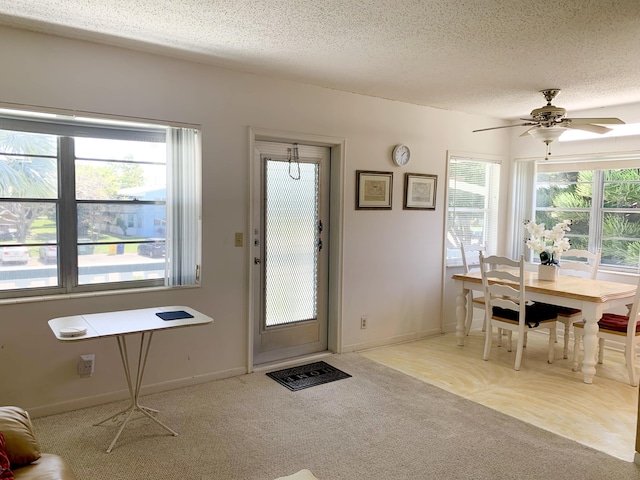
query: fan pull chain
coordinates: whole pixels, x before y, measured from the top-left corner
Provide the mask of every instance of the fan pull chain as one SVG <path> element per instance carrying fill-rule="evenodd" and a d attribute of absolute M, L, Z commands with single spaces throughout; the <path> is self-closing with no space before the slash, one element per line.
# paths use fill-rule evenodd
<path fill-rule="evenodd" d="M 550 147 L 550 143 L 552 142 L 545 142 L 546 146 L 546 152 L 545 159 L 543 160 L 548 161 L 549 159 L 550 154 L 551 156 Z"/>

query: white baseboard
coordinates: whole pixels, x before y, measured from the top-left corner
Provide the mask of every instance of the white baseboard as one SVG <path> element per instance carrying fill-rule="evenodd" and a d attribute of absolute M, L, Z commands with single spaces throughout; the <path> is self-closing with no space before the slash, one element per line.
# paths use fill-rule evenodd
<path fill-rule="evenodd" d="M 80 409 L 104 404 L 129 398 L 129 391 L 124 389 L 98 395 L 35 407 L 27 408 L 31 417 L 35 418 L 67 412 Z M 148 385 L 141 386 L 141 395 L 146 395 L 209 382 L 226 378 L 242 375 L 246 373 L 246 369 L 242 367 L 219 372 L 184 378 Z"/>
<path fill-rule="evenodd" d="M 271 362 L 254 366 L 253 372 L 265 372 L 280 369 L 288 368 L 297 365 L 305 364 L 317 361 L 334 355 L 334 353 L 329 351 L 325 351 L 316 353 L 279 361 Z"/>
<path fill-rule="evenodd" d="M 366 350 L 386 346 L 420 340 L 421 339 L 442 334 L 439 328 L 432 330 L 397 336 L 371 342 L 365 342 L 343 346 L 342 353 Z"/>

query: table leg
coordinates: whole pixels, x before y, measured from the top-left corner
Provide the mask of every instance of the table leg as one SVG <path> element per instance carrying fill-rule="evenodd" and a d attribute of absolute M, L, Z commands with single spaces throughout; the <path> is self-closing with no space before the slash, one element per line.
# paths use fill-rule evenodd
<path fill-rule="evenodd" d="M 593 306 L 582 309 L 585 319 L 583 342 L 583 347 L 584 351 L 582 371 L 584 380 L 584 383 L 591 384 L 596 373 L 596 358 L 598 342 L 597 334 L 599 329 L 597 321 L 601 318 L 602 314 L 601 308 Z"/>
<path fill-rule="evenodd" d="M 136 371 L 135 386 L 132 377 L 125 337 L 123 334 L 116 337 L 120 353 L 131 401 L 130 406 L 106 419 L 99 422 L 95 425 L 100 425 L 110 420 L 115 420 L 123 415 L 126 415 L 120 426 L 116 435 L 106 452 L 110 453 L 122 432 L 135 411 L 139 411 L 146 416 L 158 424 L 173 435 L 177 436 L 178 434 L 151 414 L 159 411 L 139 404 L 139 396 L 153 333 L 154 332 L 142 332 L 140 345 L 140 349 Z"/>
<path fill-rule="evenodd" d="M 456 326 L 456 330 L 457 346 L 464 346 L 464 342 L 466 333 L 465 322 L 467 315 L 467 308 L 471 308 L 473 306 L 467 305 L 467 301 L 469 290 L 465 289 L 461 283 L 458 289 L 458 293 L 456 299 L 456 317 L 457 321 Z"/>

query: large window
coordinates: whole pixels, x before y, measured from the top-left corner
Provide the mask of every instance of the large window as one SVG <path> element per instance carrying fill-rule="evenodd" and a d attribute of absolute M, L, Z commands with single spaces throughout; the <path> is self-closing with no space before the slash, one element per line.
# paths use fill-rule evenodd
<path fill-rule="evenodd" d="M 634 162 L 624 162 L 624 164 L 608 164 L 612 167 L 625 167 L 604 169 L 609 165 L 605 162 L 578 164 L 574 162 L 563 167 L 559 164 L 539 165 L 536 179 L 535 212 L 536 222 L 545 224 L 548 228 L 563 220 L 568 219 L 572 221 L 571 231 L 567 235 L 573 248 L 593 250 L 601 249 L 602 255 L 601 264 L 615 270 L 639 271 L 640 265 L 640 182 L 640 168 L 630 168 L 634 163 L 640 167 L 640 159 Z"/>
<path fill-rule="evenodd" d="M 487 252 L 495 253 L 497 248 L 498 216 L 499 207 L 500 163 L 470 158 L 451 157 L 449 161 L 448 172 L 446 262 L 447 266 L 457 266 L 461 264 L 460 244 L 470 245 L 475 244 L 484 246 Z"/>
<path fill-rule="evenodd" d="M 197 283 L 199 271 L 199 147 L 197 130 L 117 121 L 101 121 L 4 111 L 0 116 L 0 297 L 69 293 L 86 291 Z"/>

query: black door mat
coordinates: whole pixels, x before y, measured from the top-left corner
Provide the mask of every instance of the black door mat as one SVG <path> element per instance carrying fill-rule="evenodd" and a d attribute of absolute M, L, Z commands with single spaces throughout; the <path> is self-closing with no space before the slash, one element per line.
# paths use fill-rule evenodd
<path fill-rule="evenodd" d="M 267 373 L 265 374 L 292 391 L 296 391 L 350 377 L 352 376 L 322 361 Z"/>

